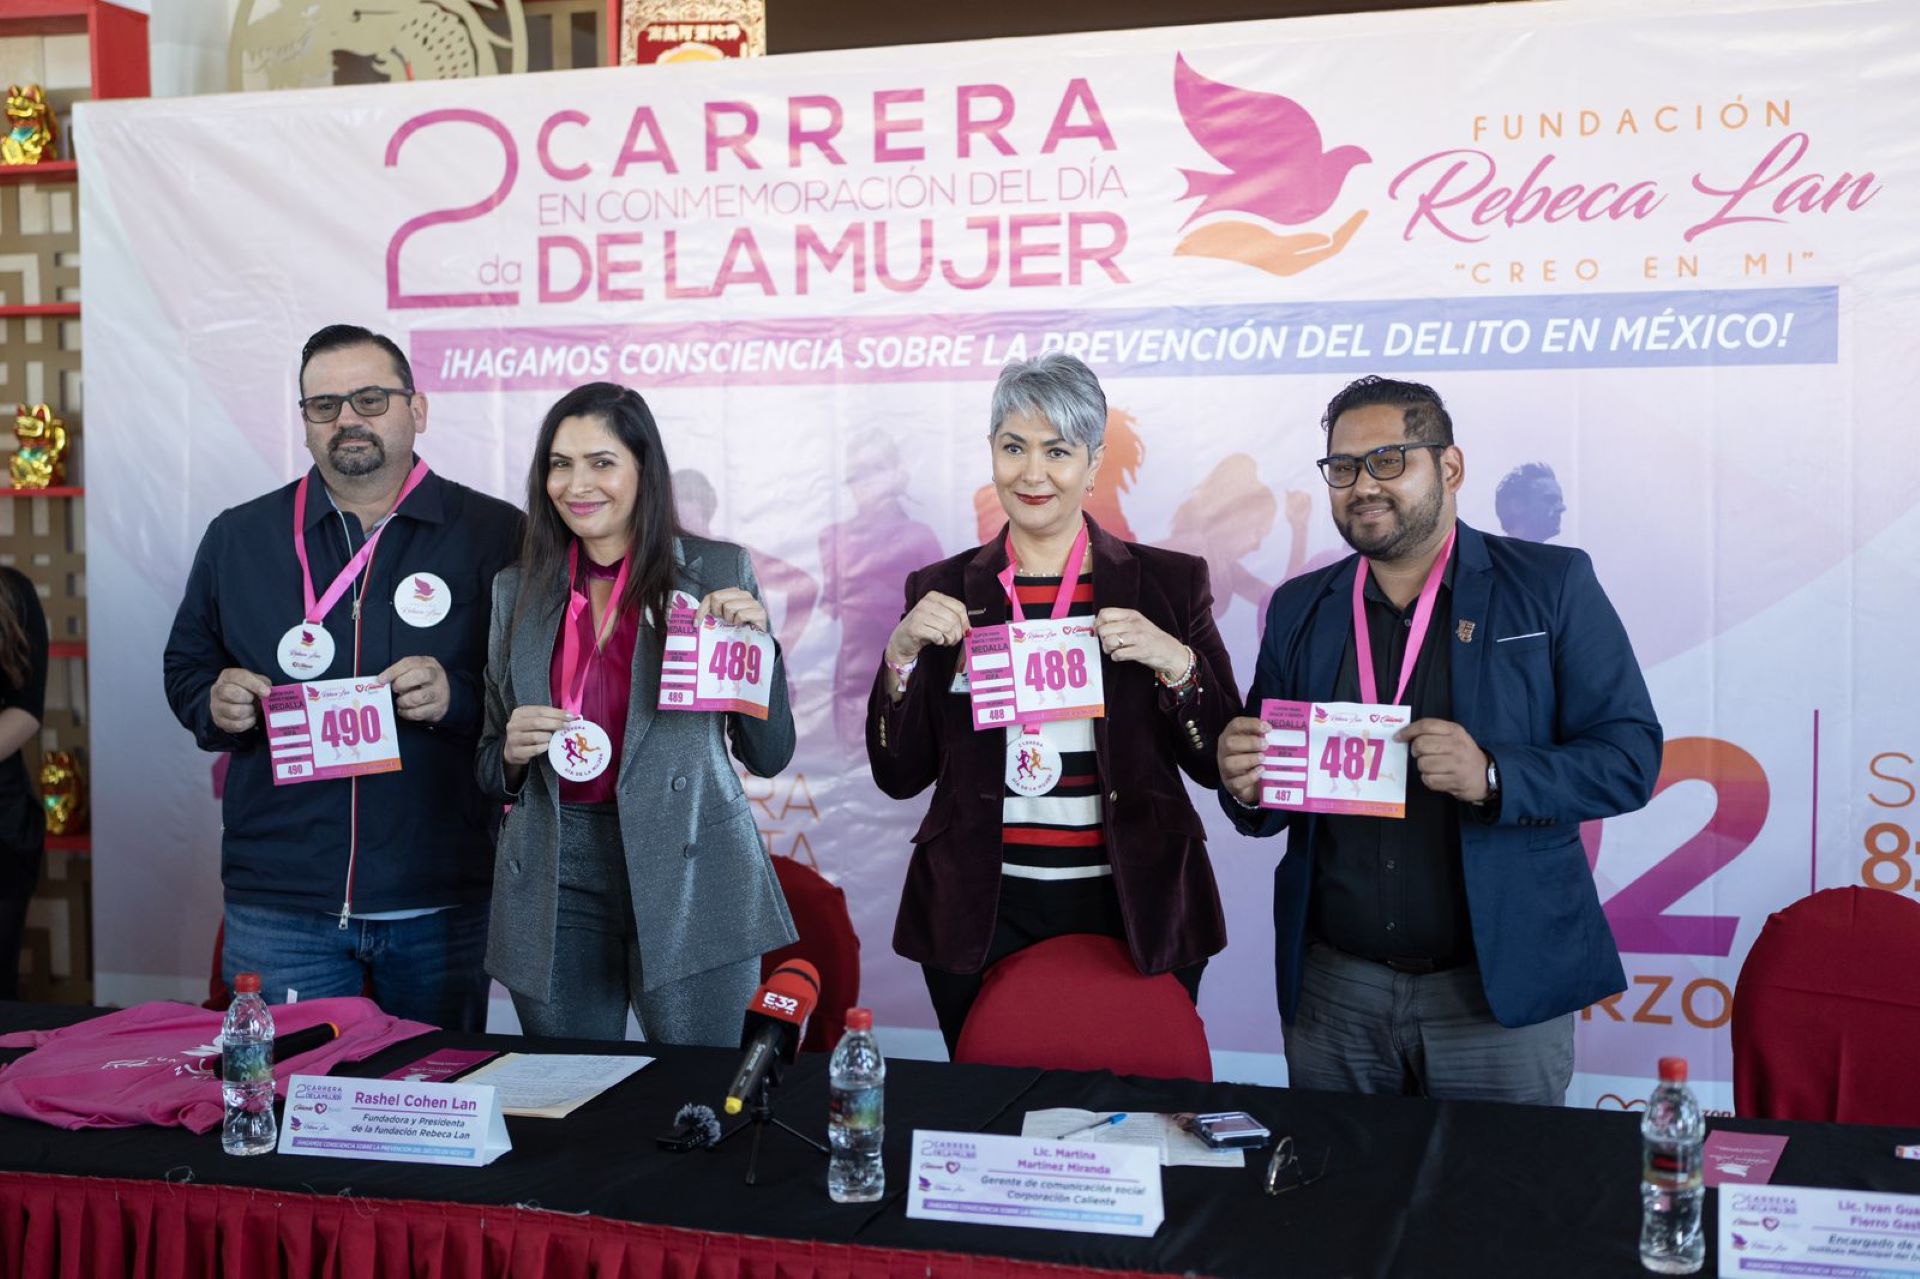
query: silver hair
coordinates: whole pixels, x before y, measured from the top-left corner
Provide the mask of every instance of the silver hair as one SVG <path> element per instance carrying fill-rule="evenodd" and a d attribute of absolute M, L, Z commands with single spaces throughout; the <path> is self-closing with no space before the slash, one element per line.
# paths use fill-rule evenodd
<path fill-rule="evenodd" d="M 992 396 L 989 436 L 994 436 L 1009 416 L 1025 412 L 1042 416 L 1069 445 L 1086 447 L 1091 455 L 1098 452 L 1104 441 L 1108 405 L 1097 378 L 1084 362 L 1064 352 L 1051 351 L 1026 361 L 1011 361 L 1001 371 Z"/>

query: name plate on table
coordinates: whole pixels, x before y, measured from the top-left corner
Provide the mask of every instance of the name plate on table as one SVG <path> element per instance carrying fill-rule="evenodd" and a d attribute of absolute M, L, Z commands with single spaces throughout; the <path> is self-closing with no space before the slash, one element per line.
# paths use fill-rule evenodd
<path fill-rule="evenodd" d="M 1261 719 L 1269 728 L 1260 776 L 1259 807 L 1276 810 L 1403 818 L 1410 760 L 1407 743 L 1393 741 L 1394 735 L 1412 721 L 1409 707 L 1358 703 L 1313 703 L 1267 699 L 1261 703 Z"/>
<path fill-rule="evenodd" d="M 763 720 L 768 718 L 774 662 L 774 643 L 770 635 L 753 627 L 725 625 L 710 614 L 696 627 L 694 608 L 678 606 L 670 609 L 665 639 L 658 709 L 665 711 L 714 711 L 743 713 Z"/>
<path fill-rule="evenodd" d="M 1842 1191 L 1781 1186 L 1743 1187 L 1723 1185 L 1719 1191 L 1718 1265 L 1721 1276 L 1760 1275 L 1815 1275 L 1838 1279 L 1894 1279 L 1901 1276 L 1920 1276 L 1920 1197 L 1868 1191 Z"/>
<path fill-rule="evenodd" d="M 295 1075 L 289 1082 L 278 1147 L 279 1153 L 474 1167 L 487 1165 L 512 1148 L 493 1086 Z"/>
<path fill-rule="evenodd" d="M 1073 1139 L 1043 1139 L 970 1133 L 914 1130 L 907 1215 L 919 1219 L 1143 1237 L 1153 1236 L 1164 1219 L 1159 1158 L 1155 1148 L 1105 1144 Z"/>
<path fill-rule="evenodd" d="M 1022 621 L 968 632 L 966 670 L 976 730 L 1056 720 L 1104 717 L 1104 690 L 1100 648 L 1090 617 Z"/>
<path fill-rule="evenodd" d="M 395 771 L 402 769 L 391 688 L 365 676 L 274 686 L 264 700 L 267 738 L 276 786 Z"/>

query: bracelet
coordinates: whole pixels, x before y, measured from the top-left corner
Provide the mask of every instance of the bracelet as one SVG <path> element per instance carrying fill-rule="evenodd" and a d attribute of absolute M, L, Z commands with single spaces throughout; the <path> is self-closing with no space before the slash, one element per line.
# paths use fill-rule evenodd
<path fill-rule="evenodd" d="M 1187 646 L 1188 662 L 1185 669 L 1179 677 L 1170 681 L 1163 675 L 1155 676 L 1165 689 L 1171 692 L 1184 692 L 1196 682 L 1197 672 L 1197 658 L 1190 646 Z"/>
<path fill-rule="evenodd" d="M 903 687 L 906 685 L 913 671 L 917 667 L 918 656 L 910 659 L 904 663 L 896 664 L 886 657 L 883 652 L 883 664 L 894 673 Z"/>

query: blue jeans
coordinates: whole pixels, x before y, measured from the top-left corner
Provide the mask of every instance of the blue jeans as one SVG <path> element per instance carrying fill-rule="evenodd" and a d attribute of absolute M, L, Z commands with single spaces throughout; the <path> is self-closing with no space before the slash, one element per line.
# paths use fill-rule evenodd
<path fill-rule="evenodd" d="M 488 928 L 488 904 L 483 902 L 447 908 L 427 915 L 397 920 L 353 919 L 341 930 L 337 916 L 310 910 L 227 903 L 221 973 L 229 989 L 239 972 L 259 972 L 268 1003 L 285 1003 L 289 988 L 305 999 L 360 995 L 369 985 L 372 999 L 388 1014 L 453 1030 L 484 1030 L 490 981 L 482 967 Z"/>

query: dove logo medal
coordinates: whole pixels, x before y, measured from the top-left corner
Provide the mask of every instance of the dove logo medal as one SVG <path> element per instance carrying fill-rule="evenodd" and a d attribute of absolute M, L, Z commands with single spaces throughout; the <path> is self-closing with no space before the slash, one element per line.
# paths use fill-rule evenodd
<path fill-rule="evenodd" d="M 437 625 L 448 616 L 452 605 L 451 592 L 445 580 L 433 573 L 404 573 L 394 593 L 393 603 L 396 615 L 404 622 L 416 628 L 425 628 Z"/>
<path fill-rule="evenodd" d="M 281 669 L 290 677 L 304 682 L 324 675 L 333 663 L 336 644 L 324 625 L 327 615 L 371 561 L 381 536 L 408 496 L 419 486 L 429 471 L 424 459 L 416 462 L 401 489 L 393 509 L 380 522 L 323 593 L 316 596 L 305 540 L 305 523 L 310 475 L 303 475 L 295 490 L 293 518 L 293 544 L 301 575 L 303 606 L 302 620 L 284 634 L 276 651 Z"/>
<path fill-rule="evenodd" d="M 568 556 L 569 601 L 562 624 L 559 705 L 570 717 L 568 725 L 551 737 L 547 757 L 558 778 L 579 784 L 597 778 L 611 763 L 612 743 L 604 729 L 580 714 L 590 668 L 612 631 L 628 577 L 630 561 L 623 559 L 598 628 L 592 627 L 589 595 L 579 584 L 579 544 L 576 540 Z"/>

